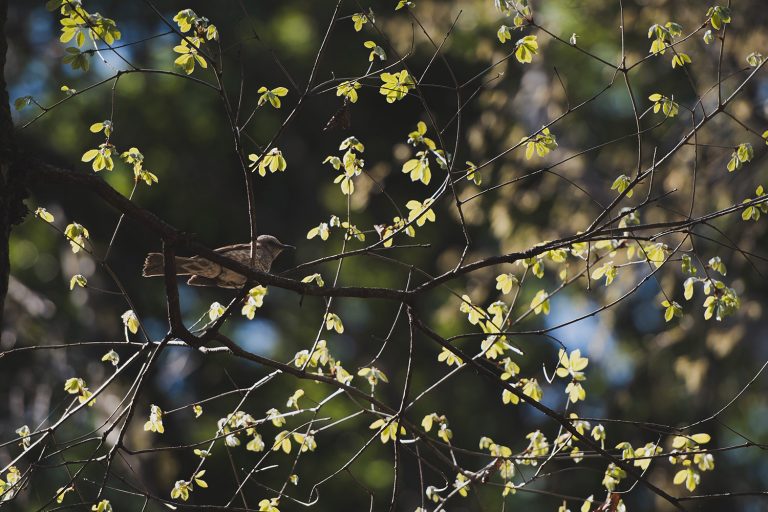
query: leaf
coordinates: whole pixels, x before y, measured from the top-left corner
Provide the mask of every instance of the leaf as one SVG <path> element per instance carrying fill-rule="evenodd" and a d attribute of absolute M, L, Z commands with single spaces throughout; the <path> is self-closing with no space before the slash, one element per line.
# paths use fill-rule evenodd
<path fill-rule="evenodd" d="M 325 284 L 323 279 L 322 278 L 321 274 L 317 273 L 311 275 L 309 275 L 303 278 L 302 281 L 304 283 L 309 283 L 314 282 L 319 286 L 321 287 Z"/>
<path fill-rule="evenodd" d="M 42 207 L 38 207 L 35 211 L 35 215 L 40 218 L 46 222 L 51 223 L 55 221 L 54 216 L 50 213 L 44 208 Z"/>
<path fill-rule="evenodd" d="M 534 35 L 530 35 L 522 38 L 516 42 L 515 58 L 521 63 L 531 63 L 534 55 L 538 54 L 538 46 L 537 37 Z"/>
<path fill-rule="evenodd" d="M 93 149 L 86 151 L 83 155 L 81 159 L 84 162 L 88 162 L 92 160 L 97 157 L 99 153 L 99 149 Z"/>
<path fill-rule="evenodd" d="M 127 330 L 133 334 L 137 334 L 139 327 L 139 321 L 136 315 L 133 310 L 128 310 L 121 316 L 123 323 Z"/>
<path fill-rule="evenodd" d="M 17 98 L 14 102 L 14 106 L 17 111 L 19 111 L 30 105 L 32 101 L 32 97 L 30 96 L 24 96 Z"/>
<path fill-rule="evenodd" d="M 180 11 L 173 17 L 173 21 L 177 22 L 180 32 L 185 33 L 189 31 L 192 27 L 192 25 L 198 17 L 192 9 L 185 9 Z"/>
<path fill-rule="evenodd" d="M 677 67 L 682 67 L 686 65 L 691 63 L 691 59 L 690 56 L 684 53 L 678 53 L 673 57 L 672 61 L 672 65 L 673 69 Z"/>
<path fill-rule="evenodd" d="M 662 301 L 662 306 L 665 307 L 665 312 L 664 317 L 666 322 L 671 321 L 675 317 L 681 317 L 683 311 L 681 305 L 675 301 L 671 302 L 667 300 Z"/>
<path fill-rule="evenodd" d="M 74 289 L 75 285 L 85 288 L 87 284 L 87 280 L 83 275 L 79 274 L 73 276 L 70 280 L 70 284 L 69 286 L 70 290 Z"/>
<path fill-rule="evenodd" d="M 693 277 L 688 277 L 684 282 L 684 299 L 689 300 L 693 297 L 694 291 L 694 284 L 697 279 Z"/>
<path fill-rule="evenodd" d="M 711 439 L 710 435 L 706 433 L 700 433 L 689 436 L 691 439 L 698 444 L 704 444 L 708 443 Z"/>
<path fill-rule="evenodd" d="M 339 316 L 334 313 L 328 312 L 325 318 L 325 325 L 327 330 L 334 330 L 340 334 L 344 332 L 344 327 L 341 320 Z"/>
<path fill-rule="evenodd" d="M 496 281 L 497 281 L 496 288 L 504 294 L 510 293 L 513 287 L 519 285 L 518 278 L 513 274 L 510 273 L 497 276 Z"/>
<path fill-rule="evenodd" d="M 104 354 L 101 359 L 102 362 L 107 362 L 111 363 L 115 367 L 119 365 L 120 358 L 117 352 L 113 350 L 111 350 Z"/>
<path fill-rule="evenodd" d="M 386 60 L 387 56 L 385 50 L 372 41 L 367 41 L 363 43 L 365 48 L 371 49 L 368 60 L 372 63 L 377 56 L 381 62 Z M 361 84 L 354 82 L 359 88 Z"/>
<path fill-rule="evenodd" d="M 64 390 L 71 394 L 79 394 L 83 388 L 85 390 L 85 383 L 83 379 L 74 377 L 68 379 L 65 381 Z"/>
<path fill-rule="evenodd" d="M 510 27 L 505 25 L 501 25 L 497 32 L 497 37 L 502 44 L 511 39 L 512 33 Z"/>
<path fill-rule="evenodd" d="M 715 256 L 709 260 L 708 265 L 710 268 L 724 276 L 728 273 L 725 265 L 719 256 Z"/>
<path fill-rule="evenodd" d="M 406 69 L 404 69 L 399 72 L 393 73 L 385 72 L 380 75 L 382 83 L 379 89 L 380 94 L 385 95 L 387 103 L 393 103 L 406 97 L 409 91 L 415 88 L 415 82 Z"/>
<path fill-rule="evenodd" d="M 631 178 L 628 176 L 623 174 L 616 178 L 611 187 L 611 190 L 617 190 L 620 195 L 628 188 L 631 183 Z M 635 190 L 631 189 L 627 192 L 626 197 L 631 198 Z"/>
<path fill-rule="evenodd" d="M 364 13 L 357 13 L 352 16 L 352 19 L 355 31 L 358 32 L 362 30 L 363 25 L 369 22 L 368 16 Z"/>
<path fill-rule="evenodd" d="M 148 421 L 144 425 L 144 430 L 153 432 L 161 434 L 164 433 L 164 426 L 162 420 L 163 412 L 159 406 L 151 404 L 150 411 L 150 415 Z"/>
<path fill-rule="evenodd" d="M 537 315 L 541 313 L 548 315 L 550 311 L 549 297 L 548 293 L 544 290 L 539 290 L 536 294 L 532 300 L 530 306 L 532 310 L 533 308 L 535 314 Z"/>
<path fill-rule="evenodd" d="M 75 222 L 68 224 L 64 231 L 65 236 L 69 239 L 71 248 L 73 253 L 76 253 L 83 249 L 86 241 L 89 237 L 89 232 L 85 227 Z"/>

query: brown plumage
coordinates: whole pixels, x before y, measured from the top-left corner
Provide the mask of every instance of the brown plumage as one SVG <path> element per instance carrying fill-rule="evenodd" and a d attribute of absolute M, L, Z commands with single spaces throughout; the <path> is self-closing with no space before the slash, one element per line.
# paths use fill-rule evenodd
<path fill-rule="evenodd" d="M 190 275 L 188 284 L 196 286 L 210 286 L 226 288 L 238 288 L 246 283 L 246 277 L 234 271 L 227 269 L 216 263 L 199 256 L 187 257 L 176 256 L 175 261 L 177 275 Z M 282 243 L 272 235 L 262 235 L 257 238 L 254 249 L 253 265 L 251 264 L 250 251 L 251 243 L 230 245 L 214 249 L 217 253 L 259 271 L 268 273 L 274 260 L 283 250 L 294 247 Z M 146 258 L 143 269 L 143 277 L 164 276 L 163 254 L 159 253 L 149 253 Z"/>

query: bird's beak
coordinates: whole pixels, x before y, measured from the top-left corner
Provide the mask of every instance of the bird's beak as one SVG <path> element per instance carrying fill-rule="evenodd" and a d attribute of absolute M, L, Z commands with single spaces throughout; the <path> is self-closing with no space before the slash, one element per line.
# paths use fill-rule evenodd
<path fill-rule="evenodd" d="M 289 249 L 294 250 L 297 248 L 295 246 L 286 244 L 281 244 L 280 246 L 281 250 L 285 250 Z"/>

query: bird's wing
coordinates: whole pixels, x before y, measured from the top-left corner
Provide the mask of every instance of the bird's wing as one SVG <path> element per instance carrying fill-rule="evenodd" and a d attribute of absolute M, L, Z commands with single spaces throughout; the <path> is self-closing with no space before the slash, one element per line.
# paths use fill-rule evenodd
<path fill-rule="evenodd" d="M 250 243 L 243 243 L 239 244 L 228 245 L 214 249 L 214 252 L 220 253 L 226 256 L 226 253 L 234 251 L 240 251 L 244 250 L 249 251 L 250 249 Z"/>
<path fill-rule="evenodd" d="M 204 277 L 199 275 L 194 275 L 186 282 L 190 285 L 195 286 L 204 286 L 217 287 L 219 282 L 216 279 Z"/>

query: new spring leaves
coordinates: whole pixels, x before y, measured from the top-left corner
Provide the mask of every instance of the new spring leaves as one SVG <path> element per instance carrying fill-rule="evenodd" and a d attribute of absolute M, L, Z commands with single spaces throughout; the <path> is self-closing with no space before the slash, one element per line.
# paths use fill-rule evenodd
<path fill-rule="evenodd" d="M 531 19 L 531 12 L 526 2 L 520 2 L 521 5 L 514 5 L 514 11 L 513 26 L 501 25 L 497 32 L 497 38 L 503 44 L 512 39 L 512 32 L 515 30 L 522 30 Z M 523 64 L 531 63 L 534 57 L 538 52 L 539 47 L 536 35 L 527 35 L 518 40 L 515 44 L 514 55 L 517 61 Z M 503 3 L 508 6 L 505 14 L 508 16 L 513 13 L 512 1 Z"/>
<path fill-rule="evenodd" d="M 522 354 L 508 333 L 517 321 L 512 315 L 519 293 L 522 317 L 548 314 L 557 287 L 527 286 L 543 278 L 547 266 L 557 267 L 553 281 L 575 279 L 572 263 L 587 264 L 585 281 L 596 279 L 608 286 L 620 280 L 622 269 L 638 262 L 637 267 L 657 269 L 677 255 L 662 243 L 616 239 L 594 243 L 580 242 L 521 261 L 519 276 L 506 270 L 496 277 L 496 286 L 503 296 L 486 307 L 472 303 L 466 295 L 458 307 L 480 333 L 479 355 L 498 367 L 501 379 L 511 386 L 501 395 L 504 404 L 515 404 L 526 397 L 540 401 L 549 388 L 543 382 L 527 374 Z M 426 187 L 434 185 L 433 174 L 441 177 L 454 170 L 451 156 L 438 146 L 435 127 L 421 121 L 397 136 L 411 147 L 400 171 L 392 178 L 409 179 L 416 193 L 406 197 L 400 215 L 375 226 L 384 246 L 390 246 L 397 235 L 416 236 L 416 230 L 436 221 L 437 203 Z M 185 74 L 215 66 L 206 55 L 216 52 L 217 28 L 190 10 L 181 11 L 174 18 L 183 36 L 175 48 L 177 66 Z M 726 275 L 724 262 L 714 255 L 704 267 L 710 276 L 696 277 L 696 264 L 683 256 L 683 273 L 688 276 L 682 289 L 686 300 L 692 300 L 695 284 L 701 283 L 705 294 L 705 318 L 721 318 L 738 308 L 738 297 L 724 283 L 713 278 L 714 274 Z M 118 156 L 134 170 L 135 178 L 151 185 L 158 177 L 143 168 L 144 157 L 135 146 L 121 153 L 112 145 L 116 127 L 110 119 L 92 124 L 90 131 L 105 138 L 82 156 L 94 172 L 111 171 L 119 164 Z M 329 155 L 324 162 L 346 200 L 353 195 L 366 168 L 365 145 L 353 135 L 341 142 L 338 154 Z M 565 389 L 563 400 L 574 404 L 585 399 L 584 379 L 588 361 L 580 352 L 561 349 L 550 366 Z M 417 81 L 408 70 L 395 68 L 372 78 L 373 96 L 391 104 L 419 94 Z M 323 339 L 314 348 L 297 353 L 294 364 L 350 384 L 354 376 L 329 351 Z M 218 424 L 228 446 L 237 446 L 245 438 L 248 451 L 262 451 L 270 447 L 255 430 L 258 420 L 239 411 Z M 674 481 L 691 489 L 698 483 L 698 472 L 711 468 L 711 460 L 683 452 L 709 440 L 696 433 L 691 445 L 675 439 L 676 463 L 683 464 Z M 651 27 L 651 52 L 656 55 L 672 54 L 672 68 L 690 64 L 690 58 L 679 50 L 682 28 L 671 22 Z M 346 240 L 364 241 L 371 229 L 360 229 L 350 220 L 333 215 L 308 231 L 307 238 L 325 241 L 340 230 Z M 121 37 L 113 23 L 104 22 L 104 29 L 81 28 L 71 20 L 76 11 L 57 3 L 67 19 L 67 37 L 81 46 L 86 39 L 108 41 Z M 519 459 L 533 465 L 553 447 L 568 446 L 578 463 L 578 447 L 571 438 L 549 440 L 538 430 L 527 435 L 529 445 Z M 287 161 L 280 148 L 267 146 L 248 156 L 252 170 L 263 177 L 287 170 Z M 545 157 L 559 147 L 554 129 L 547 125 L 518 143 L 526 158 Z M 500 459 L 499 473 L 505 478 L 504 493 L 514 492 L 512 450 L 484 438 L 481 447 Z M 266 80 L 257 90 L 259 107 L 281 109 L 291 100 L 288 89 Z M 275 437 L 273 451 L 288 453 L 299 443 L 302 451 L 315 449 L 314 436 L 282 429 Z M 406 434 L 403 418 L 387 416 L 378 418 L 370 425 L 385 443 Z M 540 51 L 537 35 L 526 35 L 518 39 L 511 54 L 521 64 L 533 63 Z M 442 442 L 449 443 L 453 435 L 445 415 L 431 412 L 421 423 L 426 432 L 435 431 Z M 335 94 L 352 104 L 366 97 L 361 82 L 368 76 L 339 82 Z M 644 471 L 659 447 L 651 443 L 634 449 L 627 445 L 621 448 L 623 459 L 635 458 Z M 652 111 L 673 119 L 681 110 L 671 95 L 651 94 Z M 205 487 L 201 471 L 176 482 L 171 497 L 186 500 L 195 486 Z M 512 31 L 524 28 L 530 14 L 523 6 L 515 15 L 513 27 L 502 26 L 497 35 L 502 44 L 513 41 Z M 253 318 L 264 300 L 267 288 L 252 288 L 241 311 L 246 318 Z M 727 171 L 737 171 L 754 157 L 753 147 L 747 142 L 735 148 Z M 74 222 L 64 230 L 76 253 L 89 241 L 88 229 Z M 610 188 L 631 200 L 635 183 L 633 177 L 621 173 Z M 730 21 L 730 13 L 717 6 L 707 13 L 711 28 L 717 31 Z M 329 311 L 321 320 L 327 333 L 344 333 L 344 326 L 338 314 Z M 604 487 L 612 491 L 627 473 L 611 464 L 604 475 Z M 162 409 L 152 404 L 145 429 L 162 434 Z M 373 41 L 362 43 L 371 65 L 387 59 L 385 51 Z M 79 379 L 69 380 L 66 389 L 84 403 L 90 400 L 85 382 Z M 662 304 L 667 321 L 682 314 L 682 308 L 671 293 Z M 374 386 L 387 380 L 381 371 L 371 367 L 356 373 Z M 457 354 L 446 347 L 437 359 L 455 367 L 465 364 Z M 307 397 L 298 389 L 286 401 L 287 408 L 298 411 Z M 138 319 L 131 310 L 122 316 L 127 333 L 138 333 Z M 473 478 L 459 473 L 453 487 L 466 496 Z M 462 178 L 481 185 L 479 169 L 484 168 L 469 163 Z M 765 211 L 765 203 L 744 209 L 744 220 L 757 220 Z M 372 12 L 351 17 L 357 31 L 374 21 Z M 289 414 L 271 410 L 266 421 L 278 427 L 284 425 Z M 204 315 L 214 322 L 226 312 L 222 304 L 214 303 Z M 639 220 L 639 213 L 622 211 L 619 229 Z M 321 274 L 307 275 L 302 281 L 324 286 Z M 277 500 L 260 501 L 259 509 L 277 510 Z M 589 424 L 572 416 L 577 431 L 589 432 Z M 73 276 L 70 287 L 88 285 L 84 276 Z M 55 219 L 42 207 L 36 214 L 48 223 Z M 595 426 L 592 437 L 603 443 L 607 437 Z M 196 453 L 203 459 L 211 454 L 197 448 Z M 89 54 L 78 51 L 78 59 L 87 59 Z M 104 360 L 117 365 L 116 355 Z M 756 189 L 757 198 L 763 196 L 763 188 Z M 411 8 L 412 2 L 399 2 Z"/>
<path fill-rule="evenodd" d="M 116 148 L 110 141 L 114 131 L 114 125 L 111 119 L 93 123 L 89 128 L 90 132 L 96 134 L 102 133 L 105 137 L 105 141 L 96 148 L 87 150 L 81 157 L 82 162 L 90 162 L 93 172 L 99 172 L 103 170 L 112 171 L 115 166 L 113 156 L 117 154 Z M 156 175 L 144 167 L 144 156 L 135 146 L 119 154 L 120 158 L 127 164 L 132 166 L 135 182 L 142 181 L 149 186 L 159 181 Z"/>
<path fill-rule="evenodd" d="M 173 51 L 181 55 L 175 59 L 174 64 L 186 74 L 191 74 L 194 70 L 197 63 L 204 69 L 208 67 L 206 59 L 201 53 L 205 48 L 207 43 L 218 39 L 218 32 L 215 25 L 211 24 L 207 18 L 198 16 L 195 12 L 190 9 L 186 9 L 179 12 L 173 19 L 178 25 L 180 34 L 185 34 L 190 33 L 190 36 L 183 36 L 181 42 L 173 48 Z"/>
<path fill-rule="evenodd" d="M 183 9 L 173 17 L 181 37 L 174 50 L 179 55 L 173 63 L 186 74 L 191 74 L 197 67 L 208 68 L 210 54 L 215 48 L 210 45 L 220 37 L 216 26 L 190 9 Z M 110 44 L 121 37 L 114 21 L 96 14 L 87 13 L 80 5 L 63 1 L 47 3 L 50 9 L 61 9 L 64 42 L 74 38 L 81 47 L 87 36 L 95 43 L 99 40 Z M 86 150 L 81 160 L 91 163 L 93 171 L 114 170 L 116 155 L 133 167 L 135 179 L 150 185 L 158 181 L 157 175 L 143 168 L 143 155 L 135 146 L 120 154 L 111 141 L 115 125 L 111 119 L 91 124 L 91 132 L 104 134 L 105 140 L 95 148 Z M 431 159 L 444 170 L 448 169 L 450 157 L 427 136 L 425 123 L 419 122 L 415 131 L 409 133 L 408 142 L 417 149 L 415 156 L 404 163 L 402 171 L 412 179 L 427 185 L 431 182 L 432 172 Z M 404 230 L 408 236 L 414 236 L 414 230 L 409 224 L 415 220 L 419 227 L 427 221 L 434 221 L 434 212 L 429 208 L 431 200 L 410 200 L 407 205 L 409 216 L 407 220 L 395 217 L 391 223 L 382 225 L 377 230 L 387 246 L 392 245 L 392 235 Z M 326 161 L 339 171 L 344 166 L 344 173 L 335 179 L 345 195 L 354 193 L 354 178 L 362 173 L 364 162 L 358 154 L 363 152 L 362 143 L 349 143 L 350 150 L 341 157 L 329 157 Z M 418 84 L 407 69 L 381 73 L 379 92 L 389 104 L 404 99 Z M 287 167 L 287 162 L 280 148 L 274 147 L 261 154 L 250 153 L 251 168 L 261 175 L 284 171 Z M 534 151 L 541 157 L 558 146 L 554 136 L 546 128 L 526 141 L 526 155 L 529 159 Z M 282 107 L 282 98 L 288 95 L 288 89 L 281 86 L 273 87 L 261 86 L 258 90 L 258 106 L 267 104 L 277 109 Z M 530 35 L 518 40 L 515 51 L 519 62 L 529 62 L 538 51 L 536 36 Z M 343 96 L 352 102 L 356 102 L 361 84 L 355 80 L 341 82 L 337 88 L 337 95 Z M 386 51 L 374 41 L 366 40 L 362 44 L 368 51 L 368 62 L 387 59 Z M 358 13 L 352 17 L 356 31 L 361 31 L 364 25 L 375 22 L 373 11 Z M 347 221 L 347 234 L 363 240 L 364 235 Z M 480 176 L 472 165 L 468 177 L 479 183 Z M 515 29 L 524 27 L 524 19 L 516 15 Z M 525 17 L 531 13 L 525 6 L 521 12 Z M 399 7 L 411 6 L 408 2 Z M 24 104 L 30 104 L 31 97 Z"/>
<path fill-rule="evenodd" d="M 101 46 L 110 47 L 115 41 L 120 39 L 122 35 L 114 20 L 105 17 L 98 13 L 90 13 L 78 2 L 66 0 L 49 0 L 46 4 L 46 8 L 50 11 L 59 11 L 62 17 L 60 18 L 61 30 L 60 42 L 65 43 L 73 42 L 76 46 L 70 46 L 65 49 L 66 54 L 63 58 L 63 62 L 71 66 L 73 70 L 81 69 L 86 73 L 90 67 L 90 57 L 94 50 L 80 50 L 89 41 L 96 51 Z"/>

